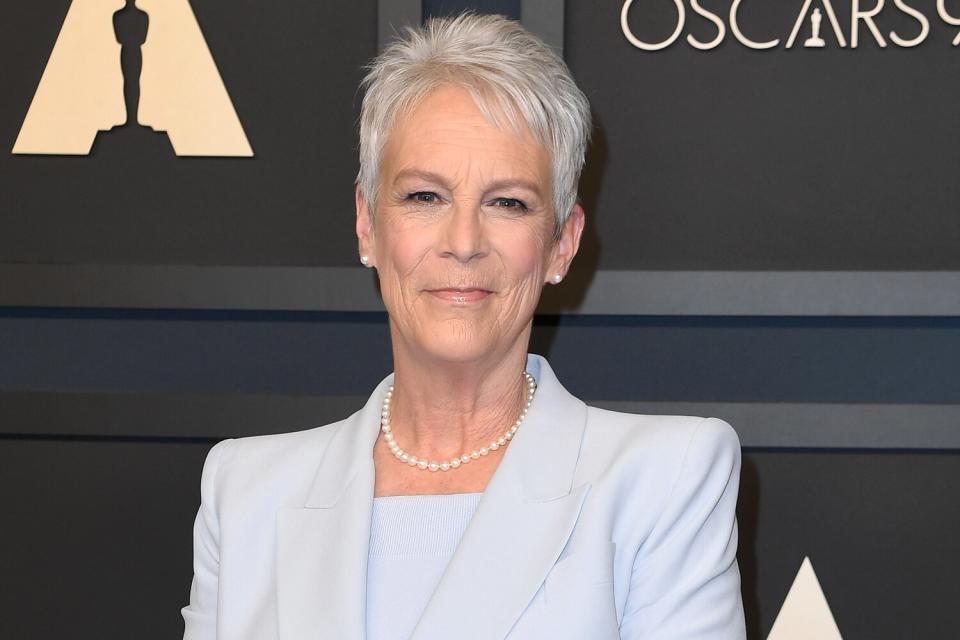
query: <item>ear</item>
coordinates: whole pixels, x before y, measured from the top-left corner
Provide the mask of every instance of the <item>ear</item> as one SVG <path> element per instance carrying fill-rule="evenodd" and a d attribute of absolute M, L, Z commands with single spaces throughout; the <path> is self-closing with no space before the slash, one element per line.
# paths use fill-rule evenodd
<path fill-rule="evenodd" d="M 370 214 L 370 204 L 364 194 L 361 186 L 358 183 L 355 188 L 356 224 L 356 232 L 358 239 L 359 256 L 368 256 L 369 262 L 365 265 L 371 267 L 375 266 L 374 256 L 375 254 L 375 243 L 373 230 L 373 226 Z"/>
<path fill-rule="evenodd" d="M 555 273 L 565 277 L 572 261 L 579 249 L 581 237 L 585 222 L 585 213 L 580 203 L 575 203 L 563 225 L 559 239 L 555 242 L 552 252 L 551 267 L 546 275 L 547 281 L 551 283 Z"/>

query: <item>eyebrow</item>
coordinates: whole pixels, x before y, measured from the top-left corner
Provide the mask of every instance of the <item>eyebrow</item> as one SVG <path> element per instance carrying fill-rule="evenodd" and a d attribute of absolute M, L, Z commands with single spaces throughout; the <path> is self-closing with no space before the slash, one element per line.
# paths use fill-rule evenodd
<path fill-rule="evenodd" d="M 401 171 L 395 176 L 394 185 L 402 179 L 411 178 L 416 178 L 446 186 L 446 182 L 441 175 L 429 171 L 410 169 L 406 169 Z"/>
<path fill-rule="evenodd" d="M 517 187 L 525 189 L 537 195 L 542 195 L 536 183 L 520 178 L 505 178 L 493 182 L 485 187 L 485 191 L 493 191 L 506 188 Z M 411 178 L 418 178 L 426 181 L 435 183 L 446 187 L 446 180 L 440 175 L 430 171 L 410 169 L 406 169 L 399 172 L 394 179 L 394 185 L 402 179 Z"/>
<path fill-rule="evenodd" d="M 539 196 L 541 193 L 537 184 L 520 178 L 509 178 L 496 181 L 486 187 L 488 191 L 493 191 L 506 188 L 517 187 L 525 189 Z"/>

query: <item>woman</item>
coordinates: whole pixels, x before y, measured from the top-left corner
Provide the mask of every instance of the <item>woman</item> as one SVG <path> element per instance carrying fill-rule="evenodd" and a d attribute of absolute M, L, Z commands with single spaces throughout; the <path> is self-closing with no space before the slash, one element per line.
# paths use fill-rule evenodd
<path fill-rule="evenodd" d="M 202 470 L 201 505 L 195 526 L 195 577 L 184 616 L 188 639 L 429 639 L 453 636 L 479 639 L 744 638 L 737 562 L 735 508 L 741 452 L 735 432 L 723 420 L 676 416 L 641 416 L 591 409 L 565 391 L 544 358 L 526 354 L 533 316 L 543 285 L 561 283 L 577 251 L 585 217 L 575 193 L 589 131 L 589 105 L 558 56 L 515 23 L 499 17 L 467 15 L 431 21 L 387 49 L 371 66 L 362 107 L 356 225 L 361 263 L 376 269 L 389 319 L 395 371 L 375 389 L 363 409 L 341 422 L 297 433 L 227 440 L 213 447 Z"/>

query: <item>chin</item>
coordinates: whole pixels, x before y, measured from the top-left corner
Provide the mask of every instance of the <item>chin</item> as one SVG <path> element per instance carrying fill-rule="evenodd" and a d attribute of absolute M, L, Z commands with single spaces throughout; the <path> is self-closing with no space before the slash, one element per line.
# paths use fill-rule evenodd
<path fill-rule="evenodd" d="M 470 325 L 449 326 L 454 323 L 443 323 L 446 325 L 426 336 L 420 336 L 419 345 L 420 350 L 439 361 L 450 362 L 468 362 L 480 360 L 494 352 L 497 348 L 496 341 L 484 332 L 479 332 Z"/>

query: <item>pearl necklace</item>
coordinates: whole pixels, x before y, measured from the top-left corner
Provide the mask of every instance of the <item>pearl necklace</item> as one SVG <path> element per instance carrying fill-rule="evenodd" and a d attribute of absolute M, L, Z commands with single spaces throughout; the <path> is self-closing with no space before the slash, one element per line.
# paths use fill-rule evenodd
<path fill-rule="evenodd" d="M 457 468 L 481 457 L 485 456 L 511 441 L 526 415 L 532 403 L 537 384 L 532 375 L 524 370 L 523 375 L 525 379 L 527 388 L 526 403 L 515 423 L 502 435 L 488 445 L 448 461 L 438 462 L 421 459 L 407 453 L 397 444 L 390 425 L 391 400 L 394 389 L 393 384 L 389 387 L 383 402 L 381 416 L 381 429 L 384 438 L 394 456 L 403 463 L 422 470 L 437 471 L 446 471 Z"/>

